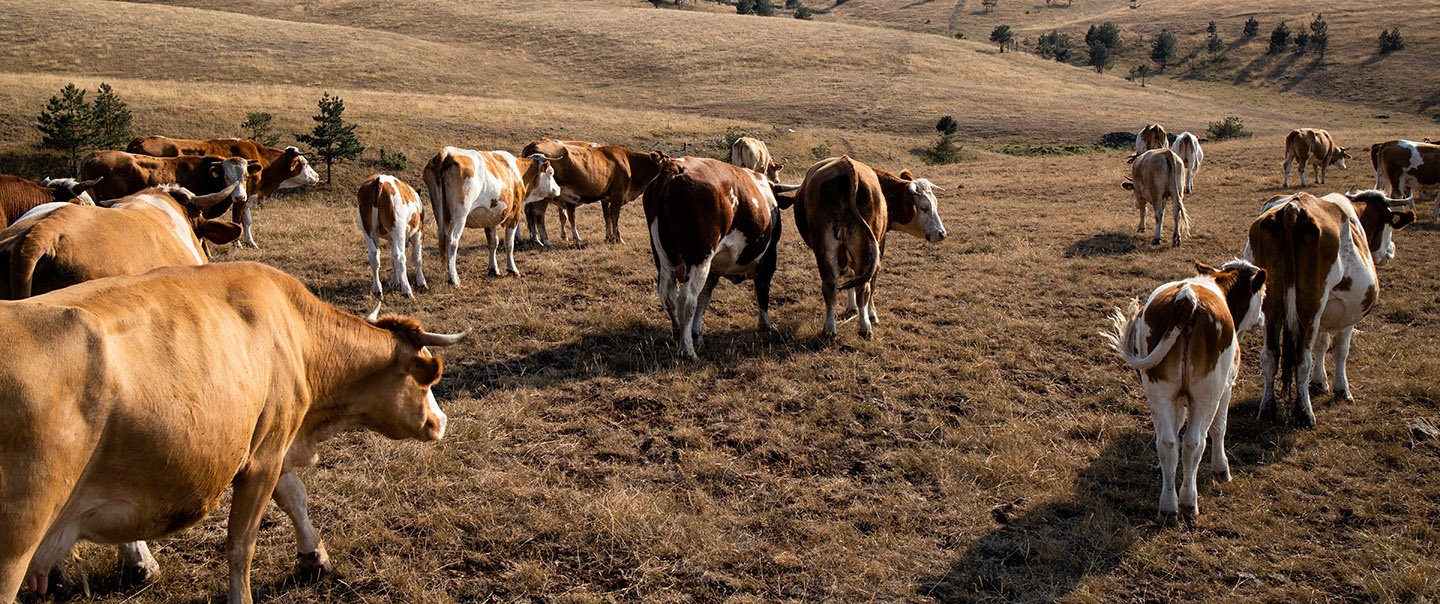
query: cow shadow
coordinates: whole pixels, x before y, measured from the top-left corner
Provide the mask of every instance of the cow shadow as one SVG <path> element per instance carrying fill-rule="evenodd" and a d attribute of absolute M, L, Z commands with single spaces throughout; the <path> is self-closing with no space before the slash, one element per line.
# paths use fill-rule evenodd
<path fill-rule="evenodd" d="M 87 571 L 83 579 L 77 576 L 74 569 L 69 570 L 70 579 L 76 584 L 64 587 L 62 592 L 40 597 L 31 592 L 22 592 L 16 601 L 25 604 L 36 604 L 46 602 L 68 602 L 87 601 L 110 596 L 123 596 L 124 601 L 136 600 L 146 601 L 143 594 L 153 588 L 155 584 L 137 584 L 129 577 L 112 568 L 104 572 L 94 573 Z M 329 584 L 344 585 L 344 575 L 333 570 L 321 579 L 292 570 L 265 583 L 252 585 L 256 601 L 265 601 L 282 597 L 286 594 L 301 589 L 315 589 L 317 585 Z M 223 591 L 207 597 L 188 599 L 189 604 L 226 604 L 229 594 Z M 179 560 L 162 560 L 162 568 L 167 564 L 181 564 Z M 166 581 L 162 573 L 161 581 Z M 107 562 L 113 562 L 112 556 Z M 252 572 L 252 581 L 256 578 Z"/>
<path fill-rule="evenodd" d="M 1003 601 L 1048 602 L 1058 600 L 1073 592 L 1086 577 L 1114 571 L 1137 543 L 1172 529 L 1155 523 L 1160 478 L 1152 431 L 1136 427 L 1111 440 L 1094 460 L 1078 474 L 1070 497 L 1029 507 L 1024 500 L 1003 504 L 990 511 L 998 527 L 971 544 L 962 557 L 918 586 L 917 595 L 946 603 Z M 1288 426 L 1254 418 L 1257 400 L 1231 408 L 1227 450 L 1235 480 L 1246 480 L 1251 470 L 1285 457 L 1294 447 L 1293 431 Z M 1208 450 L 1200 471 L 1202 512 L 1197 522 L 1198 530 L 1223 524 L 1225 518 L 1213 512 L 1207 516 L 1203 509 L 1206 499 L 1224 497 L 1209 477 Z"/>
<path fill-rule="evenodd" d="M 1120 231 L 1109 231 L 1091 236 L 1072 243 L 1066 248 L 1064 256 L 1068 258 L 1088 258 L 1104 256 L 1118 256 L 1138 252 L 1140 248 L 1134 235 Z"/>

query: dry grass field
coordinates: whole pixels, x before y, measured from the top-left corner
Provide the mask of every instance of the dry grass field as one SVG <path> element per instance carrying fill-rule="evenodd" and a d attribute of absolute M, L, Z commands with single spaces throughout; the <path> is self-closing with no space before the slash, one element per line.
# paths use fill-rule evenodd
<path fill-rule="evenodd" d="M 1381 270 L 1380 307 L 1361 324 L 1349 363 L 1354 403 L 1317 399 L 1318 427 L 1306 430 L 1257 419 L 1259 333 L 1247 334 L 1228 441 L 1235 481 L 1216 486 L 1202 467 L 1199 522 L 1193 531 L 1155 526 L 1159 477 L 1148 413 L 1136 379 L 1097 336 L 1109 308 L 1189 273 L 1192 258 L 1218 263 L 1238 254 L 1260 202 L 1279 191 L 1282 134 L 1297 125 L 1328 127 L 1347 146 L 1428 134 L 1435 124 L 1408 105 L 1383 109 L 1219 81 L 1166 81 L 1148 88 L 1026 56 L 994 56 L 987 45 L 891 28 L 896 1 L 854 0 L 813 22 L 670 10 L 622 0 L 375 2 L 346 1 L 131 4 L 85 0 L 0 3 L 0 170 L 40 176 L 33 117 L 61 85 L 110 82 L 135 110 L 136 131 L 199 137 L 235 135 L 246 111 L 273 111 L 283 133 L 305 130 L 322 89 L 341 94 L 366 143 L 406 152 L 409 182 L 440 145 L 514 149 L 547 134 L 714 155 L 727 127 L 769 139 L 794 182 L 817 148 L 890 168 L 911 167 L 947 189 L 940 202 L 950 237 L 938 244 L 892 236 L 879 283 L 877 338 L 866 342 L 846 323 L 836 341 L 819 339 L 822 308 L 814 262 L 787 218 L 771 309 L 779 333 L 757 334 L 750 286 L 721 285 L 709 310 L 700 362 L 679 363 L 657 300 L 640 204 L 624 209 L 624 245 L 603 244 L 598 209 L 580 210 L 585 245 L 520 249 L 521 278 L 488 278 L 482 232 L 467 232 L 460 258 L 461 288 L 445 285 L 428 218 L 425 262 L 433 289 L 414 300 L 386 297 L 387 310 L 414 315 L 434 330 L 474 329 L 471 341 L 446 351 L 446 374 L 436 391 L 452 421 L 445 441 L 427 446 L 353 433 L 325 445 L 320 465 L 302 474 L 337 573 L 308 586 L 292 580 L 293 533 L 278 510 L 263 525 L 253 578 L 262 602 L 1211 602 L 1434 602 L 1440 594 L 1440 442 L 1411 435 L 1410 420 L 1440 421 L 1440 320 L 1440 228 L 1427 219 L 1397 236 L 1398 258 Z M 1209 144 L 1188 205 L 1194 235 L 1178 250 L 1136 237 L 1123 152 L 1017 158 L 983 150 L 994 143 L 1084 142 L 1151 121 L 1197 132 L 1223 115 L 1242 115 L 1256 137 Z M 217 260 L 260 260 L 298 275 L 322 298 L 359 314 L 373 305 L 352 195 L 372 163 L 338 165 L 334 184 L 280 197 L 256 212 L 257 250 L 220 250 Z M 77 548 L 96 603 L 224 601 L 224 507 L 219 515 L 153 546 L 166 574 L 150 587 L 119 587 L 109 548 Z M 925 167 L 913 151 L 934 141 L 933 122 L 947 112 L 960 119 L 965 162 Z M 1374 184 L 1368 162 L 1358 161 L 1316 193 Z"/>

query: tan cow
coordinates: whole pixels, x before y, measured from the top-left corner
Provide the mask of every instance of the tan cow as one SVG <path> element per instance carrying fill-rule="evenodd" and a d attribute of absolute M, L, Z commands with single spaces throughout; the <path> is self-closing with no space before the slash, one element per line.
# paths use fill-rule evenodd
<path fill-rule="evenodd" d="M 580 241 L 574 221 L 574 208 L 579 205 L 601 201 L 604 216 L 607 242 L 623 243 L 619 228 L 619 219 L 621 208 L 641 195 L 647 185 L 658 173 L 659 162 L 664 156 L 658 153 L 646 153 L 619 146 L 576 145 L 553 139 L 543 139 L 531 143 L 524 148 L 522 155 L 528 157 L 539 154 L 554 159 L 555 180 L 561 189 L 558 201 L 568 216 L 573 241 Z"/>
<path fill-rule="evenodd" d="M 381 296 L 382 291 L 377 244 L 381 241 L 390 241 L 391 248 L 392 285 L 398 287 L 404 297 L 414 297 L 406 270 L 407 241 L 413 257 L 416 273 L 416 286 L 423 291 L 427 288 L 422 266 L 423 219 L 424 207 L 414 189 L 394 176 L 375 174 L 359 187 L 357 195 L 361 229 L 365 239 L 372 276 L 372 295 Z"/>
<path fill-rule="evenodd" d="M 1421 192 L 1440 188 L 1440 145 L 1402 140 L 1395 140 L 1372 145 L 1371 150 L 1372 165 L 1376 172 L 1376 189 L 1385 191 L 1388 196 L 1395 197 L 1405 195 L 1411 200 L 1409 208 L 1413 210 Z M 1440 201 L 1437 202 L 1432 220 L 1440 220 Z"/>
<path fill-rule="evenodd" d="M 1188 236 L 1190 225 L 1188 215 L 1183 206 L 1185 169 L 1182 159 L 1169 149 L 1162 148 L 1146 151 L 1135 157 L 1131 163 L 1131 174 L 1122 184 L 1122 188 L 1132 191 L 1139 215 L 1138 232 L 1144 232 L 1147 207 L 1153 207 L 1155 218 L 1155 228 L 1152 243 L 1158 245 L 1161 240 L 1163 222 L 1164 200 L 1170 199 L 1174 223 L 1172 238 L 1173 245 L 1180 246 L 1182 229 Z"/>
<path fill-rule="evenodd" d="M 84 181 L 68 178 L 51 179 L 47 178 L 38 183 L 15 176 L 0 174 L 0 229 L 8 225 L 36 207 L 47 203 L 73 203 L 83 205 L 94 205 L 94 201 L 88 192 L 100 180 Z"/>
<path fill-rule="evenodd" d="M 1350 158 L 1348 148 L 1338 146 L 1327 131 L 1320 129 L 1302 128 L 1294 130 L 1287 135 L 1283 186 L 1288 188 L 1288 182 L 1292 161 L 1298 163 L 1301 188 L 1308 186 L 1305 175 L 1307 166 L 1313 166 L 1316 174 L 1316 183 L 1325 185 L 1328 166 L 1335 165 L 1341 169 L 1347 169 L 1345 160 Z"/>
<path fill-rule="evenodd" d="M 1267 272 L 1245 261 L 1232 261 L 1217 269 L 1196 262 L 1196 277 L 1161 285 L 1147 299 L 1143 307 L 1137 299 L 1132 299 L 1127 310 L 1115 309 L 1111 317 L 1112 330 L 1102 334 L 1130 367 L 1137 371 L 1151 411 L 1162 475 L 1159 518 L 1163 524 L 1173 524 L 1178 513 L 1190 525 L 1198 513 L 1197 476 L 1208 433 L 1212 445 L 1211 466 L 1216 481 L 1227 482 L 1232 479 L 1224 449 L 1231 393 L 1239 371 L 1240 335 L 1259 323 Z M 1177 499 L 1175 474 L 1178 463 L 1184 476 Z"/>
<path fill-rule="evenodd" d="M 237 262 L 195 267 L 167 267 L 138 276 L 96 280 L 27 300 L 0 304 L 0 321 L 7 335 L 0 344 L 0 382 L 12 385 L 0 391 L 0 522 L 0 602 L 13 601 L 22 583 L 44 594 L 49 570 L 80 540 L 109 544 L 165 536 L 196 524 L 219 506 L 228 486 L 232 490 L 226 547 L 230 604 L 251 603 L 250 566 L 261 518 L 282 474 L 316 463 L 319 443 L 345 430 L 367 429 L 391 438 L 437 441 L 445 434 L 446 419 L 430 389 L 442 375 L 442 363 L 426 347 L 453 345 L 464 336 L 426 333 L 415 320 L 400 316 L 363 320 L 322 302 L 293 277 L 259 263 Z M 38 354 L 67 359 L 65 363 L 35 363 Z"/>
<path fill-rule="evenodd" d="M 456 257 L 462 234 L 466 227 L 485 229 L 490 255 L 490 274 L 499 276 L 497 227 L 505 241 L 509 273 L 519 275 L 514 258 L 514 246 L 524 205 L 559 195 L 560 189 L 555 180 L 553 167 L 547 157 L 538 153 L 520 159 L 505 151 L 482 152 L 445 146 L 424 168 L 423 177 L 430 196 L 437 226 L 441 253 L 445 259 L 450 283 L 459 286 Z"/>
<path fill-rule="evenodd" d="M 734 141 L 730 150 L 730 164 L 750 169 L 766 175 L 767 179 L 775 183 L 779 182 L 778 175 L 784 165 L 774 162 L 766 144 L 761 140 L 750 137 L 740 137 Z"/>
<path fill-rule="evenodd" d="M 1271 200 L 1250 227 L 1245 256 L 1268 272 L 1272 294 L 1264 301 L 1265 343 L 1261 358 L 1265 384 L 1260 409 L 1262 415 L 1275 415 L 1275 369 L 1280 369 L 1282 390 L 1294 386 L 1294 415 L 1303 426 L 1314 426 L 1315 418 L 1304 376 L 1309 378 L 1310 387 L 1322 392 L 1328 390 L 1323 358 L 1333 336 L 1336 371 L 1333 394 L 1338 398 L 1350 399 L 1346 362 L 1355 325 L 1371 311 L 1379 297 L 1377 266 L 1395 257 L 1393 233 L 1414 221 L 1414 211 L 1393 212 L 1389 205 L 1405 200 L 1391 200 L 1380 191 L 1365 191 L 1352 195 L 1330 194 L 1321 199 L 1304 192 Z"/>
<path fill-rule="evenodd" d="M 94 153 L 83 161 L 81 167 L 82 179 L 103 179 L 91 189 L 92 196 L 98 200 L 114 199 L 135 193 L 147 188 L 168 184 L 176 184 L 197 195 L 208 195 L 237 183 L 228 201 L 232 204 L 246 203 L 248 196 L 246 182 L 250 175 L 260 173 L 260 166 L 242 158 L 224 158 L 216 156 L 186 156 L 162 158 L 108 150 Z M 228 208 L 229 204 L 213 207 L 207 217 L 214 218 Z"/>
<path fill-rule="evenodd" d="M 229 189 L 198 198 L 176 184 L 148 189 L 121 199 L 102 202 L 103 206 L 87 206 L 64 203 L 40 205 L 0 233 L 0 265 L 10 273 L 0 286 L 0 298 L 21 299 L 98 278 L 140 274 L 157 267 L 177 265 L 203 265 L 209 260 L 201 238 L 218 244 L 228 243 L 240 235 L 239 225 L 229 222 L 205 219 L 202 212 L 228 197 Z"/>
<path fill-rule="evenodd" d="M 1170 146 L 1168 135 L 1163 127 L 1158 123 L 1148 125 L 1137 134 L 1135 144 L 1135 152 L 1137 155 L 1153 149 L 1164 149 Z"/>
<path fill-rule="evenodd" d="M 800 234 L 815 256 L 822 283 L 822 293 L 826 306 L 824 334 L 833 337 L 836 333 L 835 300 L 837 292 L 848 290 L 859 317 L 859 332 L 862 337 L 870 338 L 872 323 L 878 322 L 873 302 L 874 285 L 877 278 L 886 235 L 892 228 L 935 243 L 947 236 L 933 191 L 942 190 L 926 179 L 917 179 L 907 170 L 897 175 L 870 167 L 847 156 L 822 160 L 810 167 L 796 196 L 795 221 Z"/>

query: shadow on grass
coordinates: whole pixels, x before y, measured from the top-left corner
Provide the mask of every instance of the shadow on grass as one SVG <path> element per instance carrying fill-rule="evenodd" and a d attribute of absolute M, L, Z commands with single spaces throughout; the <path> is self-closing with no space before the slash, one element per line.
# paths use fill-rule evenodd
<path fill-rule="evenodd" d="M 1134 253 L 1140 250 L 1136 237 L 1128 233 L 1117 231 L 1111 231 L 1098 234 L 1075 242 L 1066 248 L 1064 256 L 1068 258 L 1088 258 L 1100 256 L 1116 256 Z"/>
<path fill-rule="evenodd" d="M 1137 542 L 1166 530 L 1155 524 L 1160 480 L 1152 431 L 1137 428 L 1111 440 L 1098 456 L 1077 476 L 1074 493 L 1067 499 L 1042 503 L 1027 509 L 1023 503 L 998 507 L 990 513 L 1000 526 L 971 545 L 968 551 L 941 574 L 920 585 L 918 595 L 947 603 L 990 601 L 1051 602 L 1071 594 L 1086 577 L 1112 572 Z M 1227 450 L 1235 480 L 1245 480 L 1252 469 L 1280 460 L 1294 448 L 1294 430 L 1288 426 L 1256 418 L 1257 400 L 1231 407 Z M 1224 518 L 1204 512 L 1207 498 L 1222 497 L 1210 477 L 1208 449 L 1200 470 L 1201 514 L 1196 523 L 1201 528 L 1223 524 Z"/>
<path fill-rule="evenodd" d="M 23 593 L 16 601 L 26 603 L 87 601 L 110 596 L 125 596 L 124 601 L 148 601 L 145 594 L 157 584 L 136 584 L 122 573 L 112 568 L 102 573 L 88 573 L 85 579 L 91 594 L 86 595 L 74 570 L 70 570 L 68 579 L 76 584 L 62 588 L 62 592 L 41 598 L 30 592 Z M 344 586 L 343 576 L 332 571 L 321 578 L 302 574 L 292 568 L 290 572 L 275 578 L 266 584 L 252 584 L 256 602 L 274 599 L 284 599 L 285 594 L 304 589 L 314 589 L 325 590 L 325 584 Z M 221 592 L 208 597 L 189 600 L 190 604 L 226 604 L 229 594 Z M 162 562 L 162 570 L 164 564 L 181 564 L 180 559 L 170 562 Z M 163 572 L 159 581 L 166 581 Z M 252 582 L 257 578 L 252 572 Z"/>

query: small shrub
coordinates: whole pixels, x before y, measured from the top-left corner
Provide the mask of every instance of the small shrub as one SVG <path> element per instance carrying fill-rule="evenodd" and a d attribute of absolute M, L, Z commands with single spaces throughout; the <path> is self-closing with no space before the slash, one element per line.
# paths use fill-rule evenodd
<path fill-rule="evenodd" d="M 379 147 L 379 154 L 378 165 L 384 169 L 393 172 L 402 172 L 406 170 L 408 166 L 408 157 L 402 152 L 397 151 L 393 152 L 384 147 Z"/>
<path fill-rule="evenodd" d="M 272 147 L 276 146 L 280 140 L 279 135 L 273 133 L 273 115 L 267 112 L 247 112 L 245 120 L 239 125 L 246 137 L 261 144 Z"/>
<path fill-rule="evenodd" d="M 812 158 L 818 161 L 832 156 L 832 146 L 827 142 L 823 142 L 809 149 Z"/>
<path fill-rule="evenodd" d="M 795 9 L 794 14 L 794 18 L 804 20 L 812 20 L 814 16 L 814 11 L 810 8 L 802 4 Z"/>
<path fill-rule="evenodd" d="M 932 164 L 950 164 L 959 162 L 962 158 L 962 151 L 961 147 L 955 144 L 952 136 L 948 135 L 942 135 L 933 146 L 926 150 L 925 155 L 928 162 Z"/>
<path fill-rule="evenodd" d="M 1245 129 L 1242 118 L 1235 116 L 1228 116 L 1221 121 L 1211 123 L 1206 127 L 1207 138 L 1217 141 L 1221 140 L 1251 137 L 1254 134 Z"/>
<path fill-rule="evenodd" d="M 1295 33 L 1294 40 L 1295 51 L 1298 53 L 1303 53 L 1308 49 L 1310 42 L 1311 36 L 1309 32 L 1305 30 L 1300 30 Z"/>
<path fill-rule="evenodd" d="M 1324 20 L 1322 15 L 1317 14 L 1316 18 L 1312 21 L 1309 27 L 1311 32 L 1309 39 L 1309 44 L 1310 48 L 1318 52 L 1322 60 L 1326 51 L 1328 50 L 1328 25 Z"/>
<path fill-rule="evenodd" d="M 991 12 L 998 4 L 998 0 L 982 0 L 981 3 L 985 13 Z"/>
<path fill-rule="evenodd" d="M 1110 50 L 1117 50 L 1121 48 L 1123 42 L 1120 33 L 1119 26 L 1110 21 L 1106 21 L 1098 26 L 1092 25 L 1087 32 L 1085 39 L 1087 46 L 1091 45 L 1097 41 L 1104 44 Z"/>
<path fill-rule="evenodd" d="M 939 119 L 935 127 L 936 130 L 943 135 L 952 135 L 958 131 L 959 123 L 952 115 L 946 115 Z"/>
<path fill-rule="evenodd" d="M 1013 31 L 1009 25 L 1000 25 L 993 29 L 989 40 L 998 44 L 1000 53 L 1004 53 L 1007 46 L 1013 48 L 1015 39 Z"/>
<path fill-rule="evenodd" d="M 1382 54 L 1388 54 L 1405 48 L 1405 43 L 1398 27 L 1388 31 L 1382 30 L 1379 39 L 1379 52 Z"/>
<path fill-rule="evenodd" d="M 728 159 L 730 150 L 738 139 L 749 135 L 749 133 L 737 127 L 728 127 L 722 138 L 723 147 L 721 152 L 725 155 L 724 159 Z"/>
<path fill-rule="evenodd" d="M 1142 63 L 1131 68 L 1127 75 L 1126 79 L 1132 81 L 1138 81 L 1142 87 L 1146 86 L 1147 79 L 1152 75 L 1152 71 L 1149 65 Z"/>
<path fill-rule="evenodd" d="M 1247 38 L 1251 38 L 1258 35 L 1260 23 L 1252 16 L 1245 23 L 1243 31 L 1243 35 Z"/>
<path fill-rule="evenodd" d="M 1208 36 L 1206 46 L 1207 51 L 1213 59 L 1221 53 L 1224 47 L 1223 42 L 1219 36 L 1214 21 L 1211 21 L 1207 29 Z"/>

